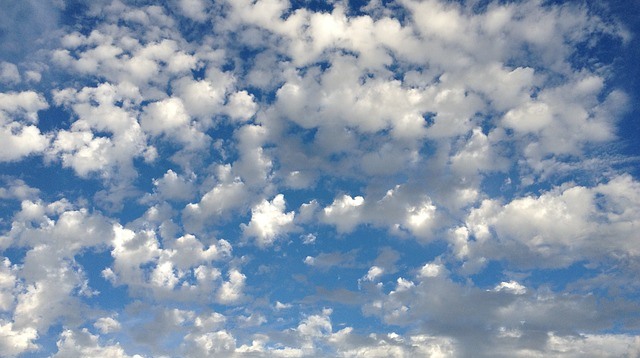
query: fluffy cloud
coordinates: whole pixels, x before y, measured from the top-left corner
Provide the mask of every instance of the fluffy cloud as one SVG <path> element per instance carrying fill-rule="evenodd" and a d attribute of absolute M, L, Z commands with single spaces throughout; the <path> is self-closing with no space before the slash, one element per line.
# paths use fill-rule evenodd
<path fill-rule="evenodd" d="M 364 198 L 361 196 L 352 197 L 345 194 L 342 198 L 337 199 L 329 206 L 324 209 L 324 220 L 328 223 L 334 224 L 339 232 L 347 232 L 352 230 L 359 224 L 360 214 L 360 208 L 364 203 Z"/>
<path fill-rule="evenodd" d="M 245 276 L 235 268 L 228 271 L 229 281 L 223 281 L 221 270 L 212 262 L 227 260 L 231 255 L 231 246 L 226 240 L 217 240 L 207 247 L 194 236 L 188 234 L 179 238 L 163 240 L 163 248 L 155 232 L 150 229 L 135 231 L 116 225 L 114 229 L 113 248 L 111 254 L 114 260 L 114 265 L 103 270 L 102 276 L 118 285 L 127 285 L 131 293 L 143 297 L 150 295 L 158 299 L 184 301 L 213 301 L 212 290 L 217 292 L 215 300 L 225 304 L 231 304 L 241 299 Z"/>
<path fill-rule="evenodd" d="M 600 5 L 544 2 L 456 2 L 437 0 L 294 2 L 282 0 L 174 0 L 152 5 L 128 0 L 103 0 L 78 4 L 37 5 L 32 1 L 7 7 L 0 18 L 0 49 L 9 56 L 0 65 L 0 168 L 0 348 L 8 357 L 28 353 L 55 356 L 242 356 L 275 357 L 532 356 L 633 355 L 638 353 L 637 320 L 637 228 L 640 224 L 640 186 L 635 175 L 631 128 L 624 116 L 635 95 L 622 75 L 630 48 L 638 47 L 634 27 L 627 28 Z"/>
<path fill-rule="evenodd" d="M 60 339 L 57 343 L 58 351 L 53 357 L 57 357 L 98 356 L 121 358 L 129 358 L 127 357 L 139 358 L 143 356 L 137 355 L 131 356 L 126 354 L 125 352 L 119 344 L 103 346 L 99 344 L 99 337 L 90 333 L 87 329 L 83 329 L 79 331 L 66 330 L 61 333 Z"/>
<path fill-rule="evenodd" d="M 167 134 L 174 133 L 177 128 L 189 123 L 189 117 L 181 100 L 177 98 L 170 98 L 147 106 L 145 114 L 141 120 L 141 124 L 144 129 L 155 135 L 164 133 Z"/>
<path fill-rule="evenodd" d="M 6 62 L 0 62 L 0 81 L 4 83 L 11 84 L 16 84 L 20 82 L 21 78 L 19 71 L 16 65 L 12 63 Z"/>
<path fill-rule="evenodd" d="M 486 200 L 477 208 L 471 211 L 467 219 L 467 230 L 460 232 L 466 242 L 456 239 L 457 254 L 492 259 L 504 259 L 512 262 L 516 265 L 546 267 L 563 267 L 580 260 L 587 259 L 595 262 L 624 255 L 637 256 L 639 251 L 633 239 L 640 205 L 640 185 L 627 174 L 613 178 L 607 182 L 594 187 L 573 186 L 556 188 L 539 196 L 529 196 L 515 199 L 504 205 L 492 200 Z M 609 237 L 618 237 L 614 242 L 605 239 Z"/>
<path fill-rule="evenodd" d="M 137 88 L 128 84 L 113 85 L 108 83 L 103 83 L 96 87 L 86 87 L 79 91 L 71 88 L 53 93 L 57 104 L 70 108 L 78 117 L 68 130 L 59 131 L 50 150 L 51 158 L 61 158 L 63 166 L 72 168 L 78 175 L 85 177 L 93 173 L 98 173 L 107 178 L 113 177 L 114 171 L 120 175 L 120 179 L 129 179 L 134 175 L 133 162 L 134 158 L 142 157 L 147 153 L 146 142 L 144 135 L 136 118 L 136 111 L 133 107 L 139 103 L 140 95 Z M 106 135 L 96 135 L 95 132 L 101 132 Z"/>
<path fill-rule="evenodd" d="M 177 200 L 184 200 L 192 198 L 195 190 L 193 183 L 193 178 L 187 179 L 177 174 L 177 173 L 170 169 L 164 174 L 162 178 L 154 179 L 153 183 L 156 188 L 158 193 L 161 198 Z"/>
<path fill-rule="evenodd" d="M 177 2 L 179 8 L 184 15 L 193 20 L 198 21 L 205 21 L 207 18 L 206 9 L 207 11 L 207 5 L 204 1 L 200 0 L 180 0 Z"/>
<path fill-rule="evenodd" d="M 244 182 L 238 177 L 234 177 L 230 166 L 219 166 L 217 169 L 217 175 L 218 181 L 210 190 L 203 195 L 199 203 L 190 203 L 184 209 L 183 216 L 188 225 L 192 225 L 196 228 L 203 226 L 205 221 L 212 219 L 220 219 L 225 217 L 235 210 L 241 209 L 247 205 L 248 195 L 249 194 Z"/>
<path fill-rule="evenodd" d="M 410 327 L 419 327 L 440 337 L 450 339 L 457 354 L 488 356 L 510 354 L 530 354 L 542 356 L 554 352 L 571 356 L 580 351 L 580 340 L 575 340 L 575 324 L 585 327 L 609 326 L 605 311 L 623 309 L 600 302 L 589 295 L 579 296 L 556 296 L 543 289 L 531 291 L 515 281 L 502 282 L 493 289 L 485 290 L 454 281 L 449 271 L 437 263 L 433 262 L 425 264 L 413 281 L 401 277 L 397 279 L 395 286 L 389 293 L 379 292 L 380 297 L 371 297 L 371 301 L 364 307 L 365 313 L 381 316 L 388 323 Z M 628 354 L 634 350 L 634 346 L 627 346 L 620 350 Z M 601 306 L 600 314 L 588 314 L 595 311 L 595 306 Z M 455 321 L 460 326 L 451 326 Z M 559 342 L 567 343 L 563 347 Z"/>
<path fill-rule="evenodd" d="M 102 317 L 95 322 L 94 325 L 102 334 L 105 334 L 119 331 L 121 329 L 121 325 L 118 321 L 111 317 Z"/>
<path fill-rule="evenodd" d="M 39 347 L 33 341 L 38 338 L 37 331 L 33 328 L 29 327 L 17 330 L 15 330 L 12 322 L 0 321 L 0 345 L 4 353 L 11 357 L 12 357 L 25 352 L 35 350 Z"/>
<path fill-rule="evenodd" d="M 0 93 L 0 140 L 3 144 L 0 150 L 0 161 L 15 161 L 33 153 L 38 153 L 44 151 L 50 141 L 46 136 L 41 133 L 40 129 L 36 126 L 38 118 L 38 111 L 48 108 L 48 104 L 42 96 L 32 91 L 25 91 L 17 93 L 13 92 L 7 93 Z"/>
<path fill-rule="evenodd" d="M 6 182 L 4 187 L 0 187 L 0 199 L 12 199 L 21 201 L 26 199 L 33 200 L 37 199 L 39 193 L 39 189 L 28 186 L 23 180 L 17 179 L 9 180 Z"/>
<path fill-rule="evenodd" d="M 255 237 L 257 245 L 264 248 L 273 244 L 277 237 L 285 234 L 294 228 L 293 224 L 295 213 L 291 212 L 285 213 L 285 202 L 283 194 L 277 194 L 271 202 L 264 200 L 252 209 L 252 213 L 251 220 L 248 225 L 242 225 L 243 234 L 248 237 Z"/>

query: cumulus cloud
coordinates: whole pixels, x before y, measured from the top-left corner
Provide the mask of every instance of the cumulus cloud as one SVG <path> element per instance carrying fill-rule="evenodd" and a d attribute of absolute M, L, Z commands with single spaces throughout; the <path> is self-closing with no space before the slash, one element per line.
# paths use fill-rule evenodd
<path fill-rule="evenodd" d="M 285 234 L 295 228 L 293 224 L 295 213 L 291 212 L 285 213 L 285 202 L 283 194 L 277 194 L 271 202 L 264 200 L 252 209 L 252 213 L 251 220 L 248 225 L 242 225 L 243 234 L 248 237 L 255 237 L 257 246 L 263 247 L 272 245 L 278 237 Z"/>
<path fill-rule="evenodd" d="M 177 2 L 179 8 L 184 15 L 193 20 L 198 21 L 203 21 L 207 19 L 206 9 L 207 11 L 207 5 L 204 1 L 200 0 L 179 0 Z"/>
<path fill-rule="evenodd" d="M 96 335 L 92 335 L 86 328 L 79 331 L 66 330 L 61 333 L 60 339 L 57 343 L 58 351 L 53 357 L 95 356 L 104 356 L 122 358 L 132 357 L 137 358 L 143 356 L 137 355 L 131 356 L 126 354 L 119 344 L 103 346 L 99 342 L 99 337 Z"/>
<path fill-rule="evenodd" d="M 352 230 L 359 224 L 360 214 L 360 208 L 364 203 L 364 198 L 360 196 L 353 197 L 345 195 L 340 198 L 335 200 L 332 204 L 324 209 L 324 220 L 328 223 L 334 224 L 339 232 L 347 232 Z"/>
<path fill-rule="evenodd" d="M 31 154 L 43 152 L 49 142 L 49 138 L 43 134 L 37 126 L 38 116 L 38 111 L 48 108 L 48 104 L 43 96 L 33 91 L 18 92 L 0 93 L 0 140 L 4 143 L 0 150 L 0 161 L 15 161 Z"/>
<path fill-rule="evenodd" d="M 248 191 L 244 182 L 238 177 L 234 177 L 230 166 L 218 166 L 217 173 L 218 182 L 207 192 L 202 197 L 199 203 L 190 203 L 184 208 L 183 217 L 187 223 L 197 228 L 203 226 L 206 220 L 221 218 L 228 215 L 235 210 L 241 209 L 246 206 L 249 199 Z"/>
<path fill-rule="evenodd" d="M 35 350 L 39 348 L 39 346 L 33 342 L 38 336 L 37 331 L 31 327 L 22 328 L 24 329 L 15 330 L 12 322 L 3 321 L 0 325 L 0 345 L 2 346 L 3 352 L 9 356 L 16 356 L 22 353 Z"/>
<path fill-rule="evenodd" d="M 102 334 L 106 334 L 119 331 L 121 328 L 121 324 L 115 319 L 111 317 L 102 317 L 95 322 L 94 325 Z"/>
<path fill-rule="evenodd" d="M 21 80 L 20 72 L 15 64 L 7 62 L 0 62 L 0 81 L 7 84 L 18 84 Z"/>
<path fill-rule="evenodd" d="M 486 356 L 508 354 L 505 352 L 529 352 L 544 355 L 555 351 L 554 341 L 559 340 L 569 342 L 576 333 L 574 323 L 586 326 L 606 325 L 606 312 L 600 317 L 586 314 L 600 303 L 588 295 L 580 296 L 554 296 L 543 289 L 531 291 L 515 281 L 502 282 L 492 289 L 485 290 L 475 287 L 468 287 L 453 280 L 450 271 L 436 263 L 431 262 L 424 265 L 417 276 L 415 282 L 401 277 L 397 279 L 395 286 L 389 293 L 379 291 L 380 297 L 372 297 L 364 309 L 366 313 L 379 316 L 388 323 L 410 327 L 429 327 L 425 330 L 437 336 L 453 338 L 457 354 Z M 568 353 L 573 350 L 572 343 L 565 347 Z M 614 306 L 609 306 L 603 310 L 618 309 Z M 459 322 L 460 326 L 449 326 L 454 322 Z M 481 327 L 475 325 L 482 325 L 491 322 L 489 326 Z M 452 317 L 460 315 L 460 320 Z M 629 347 L 623 351 L 631 352 Z M 540 335 L 539 330 L 547 333 Z"/>
<path fill-rule="evenodd" d="M 232 269 L 228 272 L 229 280 L 223 282 L 221 269 L 210 263 L 227 260 L 231 257 L 232 246 L 225 240 L 216 240 L 210 245 L 206 246 L 193 235 L 188 234 L 179 238 L 164 241 L 163 248 L 154 230 L 146 230 L 134 231 L 115 224 L 111 255 L 114 260 L 114 265 L 103 270 L 102 276 L 118 285 L 127 285 L 132 294 L 144 296 L 149 295 L 158 299 L 185 301 L 212 301 L 211 292 L 217 291 L 216 299 L 223 303 L 232 303 L 242 298 L 242 291 L 245 276 L 236 269 Z"/>
<path fill-rule="evenodd" d="M 471 211 L 467 219 L 467 230 L 459 232 L 467 243 L 457 242 L 457 254 L 463 254 L 462 250 L 474 257 L 497 258 L 509 260 L 524 266 L 553 267 L 563 267 L 583 259 L 598 261 L 623 253 L 636 257 L 638 250 L 632 238 L 634 234 L 632 229 L 637 221 L 639 184 L 630 176 L 624 175 L 613 178 L 608 182 L 593 187 L 573 186 L 556 188 L 539 196 L 528 196 L 516 199 L 504 205 L 492 200 L 486 200 L 477 208 Z M 600 239 L 613 236 L 620 238 L 612 242 Z M 491 239 L 495 232 L 495 239 Z"/>
<path fill-rule="evenodd" d="M 456 2 L 436 0 L 293 2 L 281 0 L 175 0 L 154 4 L 125 0 L 41 4 L 31 1 L 6 6 L 0 20 L 0 48 L 7 56 L 0 64 L 0 347 L 5 355 L 37 354 L 59 357 L 83 356 L 376 357 L 431 356 L 631 356 L 638 353 L 637 310 L 640 198 L 630 122 L 625 118 L 636 95 L 623 74 L 628 49 L 638 47 L 635 26 L 605 5 L 543 2 Z"/>
<path fill-rule="evenodd" d="M 162 178 L 154 179 L 152 183 L 156 186 L 159 196 L 168 199 L 183 200 L 188 199 L 192 197 L 195 190 L 193 183 L 193 178 L 187 179 L 177 174 L 177 173 L 170 169 L 164 174 Z"/>

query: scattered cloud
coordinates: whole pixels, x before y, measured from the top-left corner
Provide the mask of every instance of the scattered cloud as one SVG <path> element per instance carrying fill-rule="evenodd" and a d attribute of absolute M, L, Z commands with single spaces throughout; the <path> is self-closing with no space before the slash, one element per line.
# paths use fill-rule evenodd
<path fill-rule="evenodd" d="M 635 117 L 638 94 L 624 63 L 635 61 L 628 50 L 638 45 L 638 24 L 622 6 L 536 1 L 521 2 L 424 0 L 299 2 L 282 0 L 170 0 L 155 4 L 130 0 L 56 1 L 46 4 L 30 1 L 3 5 L 0 26 L 0 190 L 0 350 L 10 358 L 24 355 L 137 357 L 150 356 L 309 357 L 498 356 L 634 356 L 640 353 L 638 294 L 640 205 Z"/>

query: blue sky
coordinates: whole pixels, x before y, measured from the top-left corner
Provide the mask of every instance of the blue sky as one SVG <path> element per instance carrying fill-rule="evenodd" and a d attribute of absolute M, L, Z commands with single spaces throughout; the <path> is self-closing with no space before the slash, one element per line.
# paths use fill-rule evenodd
<path fill-rule="evenodd" d="M 482 1 L 406 0 L 384 1 L 188 0 L 146 1 L 102 0 L 0 2 L 0 310 L 0 352 L 7 357 L 528 357 L 635 356 L 640 354 L 638 260 L 640 255 L 639 98 L 640 5 L 610 1 Z"/>

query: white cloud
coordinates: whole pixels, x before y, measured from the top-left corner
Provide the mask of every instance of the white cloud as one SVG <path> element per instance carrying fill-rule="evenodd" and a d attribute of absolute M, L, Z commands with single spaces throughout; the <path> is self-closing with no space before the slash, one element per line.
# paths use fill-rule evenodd
<path fill-rule="evenodd" d="M 40 334 L 45 334 L 51 325 L 62 320 L 70 320 L 79 319 L 86 307 L 79 297 L 90 298 L 98 293 L 90 286 L 82 269 L 74 259 L 75 255 L 88 248 L 98 248 L 112 237 L 111 225 L 107 219 L 97 214 L 91 214 L 85 209 L 74 210 L 73 206 L 65 200 L 48 204 L 38 201 L 24 200 L 21 204 L 22 209 L 15 215 L 10 231 L 3 234 L 2 243 L 5 247 L 25 247 L 25 255 L 20 265 L 11 265 L 8 260 L 4 260 L 3 283 L 0 292 L 3 310 L 7 311 L 12 315 L 14 328 L 6 328 L 14 332 L 15 337 L 34 337 L 15 346 L 31 350 L 34 346 L 29 342 Z M 68 310 L 68 306 L 74 306 L 75 310 Z"/>
<path fill-rule="evenodd" d="M 344 195 L 340 198 L 335 199 L 331 205 L 323 209 L 323 220 L 328 223 L 335 225 L 339 232 L 351 232 L 356 226 L 360 224 L 361 207 L 364 203 L 364 198 L 361 196 L 352 197 L 348 195 Z"/>
<path fill-rule="evenodd" d="M 6 180 L 5 187 L 0 187 L 0 199 L 9 199 L 24 200 L 28 199 L 31 200 L 35 200 L 40 192 L 37 188 L 33 188 L 26 184 L 23 180 L 19 179 L 15 179 L 11 180 Z"/>
<path fill-rule="evenodd" d="M 61 333 L 60 338 L 57 343 L 58 352 L 52 356 L 56 358 L 87 356 L 97 356 L 119 358 L 140 358 L 143 356 L 137 355 L 131 356 L 126 354 L 123 348 L 118 344 L 104 346 L 100 344 L 98 335 L 93 335 L 85 328 L 79 331 L 69 330 L 65 330 Z"/>
<path fill-rule="evenodd" d="M 409 207 L 407 210 L 406 226 L 415 236 L 428 236 L 430 233 L 433 223 L 432 223 L 435 218 L 436 207 L 428 201 L 417 207 Z"/>
<path fill-rule="evenodd" d="M 38 111 L 48 108 L 46 100 L 40 95 L 32 91 L 26 91 L 17 93 L 12 92 L 8 93 L 0 93 L 0 140 L 3 144 L 0 148 L 0 161 L 15 161 L 31 154 L 43 152 L 49 143 L 49 138 L 41 133 L 40 129 L 36 126 L 38 119 Z"/>
<path fill-rule="evenodd" d="M 185 106 L 179 98 L 171 98 L 153 103 L 147 106 L 144 114 L 141 119 L 141 124 L 142 128 L 154 135 L 164 134 L 169 135 L 175 133 L 175 130 L 188 124 L 190 120 L 189 116 L 186 111 Z"/>
<path fill-rule="evenodd" d="M 186 111 L 193 116 L 201 119 L 205 123 L 209 123 L 210 117 L 223 112 L 225 98 L 234 83 L 234 78 L 231 74 L 222 72 L 217 70 L 209 70 L 206 79 L 196 81 L 188 77 L 184 77 L 177 80 L 172 83 L 176 94 L 182 99 Z"/>
<path fill-rule="evenodd" d="M 332 332 L 332 325 L 329 317 L 333 311 L 330 309 L 324 309 L 321 315 L 312 315 L 308 317 L 301 321 L 296 330 L 301 336 L 311 338 L 322 337 L 322 336 Z"/>
<path fill-rule="evenodd" d="M 187 200 L 193 197 L 195 189 L 193 181 L 193 177 L 188 179 L 181 176 L 169 168 L 162 178 L 156 179 L 153 180 L 153 184 L 157 188 L 159 196 L 167 199 L 182 200 Z"/>
<path fill-rule="evenodd" d="M 292 307 L 292 304 L 288 304 L 280 302 L 281 301 L 276 301 L 275 308 L 275 309 L 279 311 L 279 310 L 288 309 Z"/>
<path fill-rule="evenodd" d="M 117 179 L 122 182 L 127 182 L 136 176 L 133 162 L 135 158 L 143 157 L 148 151 L 144 134 L 137 120 L 137 109 L 133 108 L 140 102 L 140 93 L 138 88 L 126 82 L 116 85 L 103 83 L 95 87 L 84 87 L 79 91 L 69 88 L 54 92 L 54 99 L 58 105 L 62 105 L 73 111 L 77 118 L 72 124 L 70 129 L 58 131 L 52 146 L 47 153 L 51 160 L 60 158 L 63 166 L 72 168 L 79 176 L 84 177 L 96 172 L 106 179 Z"/>
<path fill-rule="evenodd" d="M 26 126 L 16 124 L 14 125 L 3 126 L 0 130 L 0 140 L 3 144 L 2 149 L 0 149 L 0 161 L 15 161 L 33 153 L 42 152 L 48 144 L 48 139 L 42 135 L 38 128 L 32 125 Z"/>
<path fill-rule="evenodd" d="M 366 199 L 361 196 L 352 197 L 347 195 L 334 199 L 332 204 L 324 208 L 320 217 L 323 222 L 335 226 L 338 233 L 347 233 L 353 231 L 359 224 L 371 224 L 377 227 L 387 228 L 391 234 L 402 236 L 410 235 L 422 241 L 432 240 L 434 230 L 438 228 L 440 215 L 436 206 L 429 197 L 418 195 L 414 192 L 412 186 L 398 185 L 394 188 L 388 190 L 378 198 Z"/>
<path fill-rule="evenodd" d="M 252 187 L 263 187 L 268 180 L 273 164 L 272 160 L 262 147 L 264 145 L 269 133 L 267 128 L 263 126 L 247 124 L 238 129 L 235 135 L 238 141 L 238 146 L 240 158 L 234 163 L 233 168 L 234 172 L 248 185 Z"/>
<path fill-rule="evenodd" d="M 9 259 L 5 258 L 2 263 L 2 266 L 0 266 L 0 311 L 9 311 L 13 307 L 15 298 L 14 299 L 15 290 L 16 292 L 17 279 L 15 275 L 16 267 L 12 265 Z"/>
<path fill-rule="evenodd" d="M 193 20 L 201 22 L 207 20 L 207 12 L 206 14 L 207 7 L 207 3 L 201 0 L 178 0 L 178 5 L 180 10 L 184 15 Z"/>
<path fill-rule="evenodd" d="M 504 291 L 518 295 L 525 294 L 527 291 L 526 287 L 515 281 L 512 280 L 508 282 L 502 282 L 494 288 L 494 291 Z"/>
<path fill-rule="evenodd" d="M 222 329 L 221 331 L 211 332 L 200 334 L 190 334 L 185 337 L 184 349 L 187 357 L 203 357 L 221 354 L 232 354 L 236 348 L 236 340 L 230 333 Z"/>
<path fill-rule="evenodd" d="M 239 91 L 232 94 L 229 97 L 228 103 L 226 105 L 226 111 L 229 116 L 234 120 L 239 121 L 247 121 L 255 114 L 258 107 L 254 100 L 254 97 L 246 91 L 242 90 L 244 91 Z"/>
<path fill-rule="evenodd" d="M 33 351 L 62 329 L 55 356 L 125 356 L 137 348 L 152 356 L 461 356 L 634 355 L 638 349 L 638 338 L 632 335 L 639 244 L 634 240 L 640 214 L 640 183 L 617 166 L 635 162 L 619 153 L 615 138 L 630 139 L 616 127 L 631 97 L 616 88 L 618 61 L 602 55 L 627 53 L 617 42 L 633 41 L 629 32 L 591 5 L 545 3 L 541 1 L 470 3 L 430 0 L 369 1 L 364 7 L 348 1 L 329 1 L 320 10 L 283 0 L 177 0 L 158 5 L 102 0 L 72 9 L 80 27 L 52 29 L 65 1 L 42 7 L 30 1 L 7 10 L 49 11 L 44 24 L 0 22 L 0 47 L 11 55 L 0 66 L 0 82 L 21 92 L 0 93 L 0 160 L 8 171 L 0 186 L 0 248 L 5 256 L 0 267 L 0 345 L 8 356 Z M 16 42 L 29 26 L 57 40 Z M 375 323 L 351 327 L 353 316 L 362 313 Z M 435 259 L 410 268 L 420 251 Z M 19 60 L 13 47 L 39 49 Z M 298 238 L 285 245 L 274 245 L 292 232 Z M 52 187 L 43 173 L 60 173 Z M 42 355 L 53 355 L 51 344 L 43 344 Z M 556 269 L 572 271 L 556 281 Z M 83 267 L 95 257 L 102 267 Z M 230 306 L 217 314 L 212 305 Z M 337 305 L 323 310 L 319 303 Z"/>
<path fill-rule="evenodd" d="M 553 116 L 548 105 L 544 103 L 531 102 L 527 103 L 521 108 L 512 109 L 505 114 L 504 123 L 507 127 L 512 128 L 518 132 L 536 132 L 549 126 L 553 119 Z"/>
<path fill-rule="evenodd" d="M 106 334 L 120 331 L 122 325 L 117 320 L 112 317 L 101 317 L 94 323 L 94 327 L 96 327 L 102 334 Z"/>
<path fill-rule="evenodd" d="M 419 273 L 419 277 L 436 277 L 442 274 L 445 269 L 441 264 L 435 263 L 427 263 L 420 269 Z"/>
<path fill-rule="evenodd" d="M 13 323 L 0 320 L 0 348 L 8 357 L 13 357 L 25 352 L 37 350 L 40 347 L 32 341 L 38 338 L 37 332 L 34 328 L 28 327 L 16 330 Z"/>
<path fill-rule="evenodd" d="M 203 314 L 197 317 L 194 321 L 194 326 L 203 331 L 211 331 L 219 328 L 223 326 L 226 321 L 226 317 L 220 313 L 215 312 L 208 314 Z"/>
<path fill-rule="evenodd" d="M 251 211 L 252 215 L 251 220 L 248 225 L 242 224 L 243 235 L 247 237 L 255 237 L 257 245 L 262 248 L 273 245 L 274 241 L 279 237 L 286 234 L 295 228 L 293 224 L 295 213 L 292 211 L 285 214 L 285 207 L 286 203 L 282 194 L 278 194 L 273 198 L 271 202 L 264 200 L 255 206 Z"/>
<path fill-rule="evenodd" d="M 21 82 L 21 77 L 18 68 L 15 64 L 7 62 L 0 62 L 0 82 L 8 84 L 17 84 Z"/>
<path fill-rule="evenodd" d="M 229 280 L 224 282 L 220 288 L 217 295 L 217 300 L 222 303 L 227 304 L 233 304 L 239 302 L 243 297 L 243 289 L 245 285 L 246 276 L 236 269 L 229 270 Z"/>
<path fill-rule="evenodd" d="M 593 334 L 570 337 L 562 337 L 550 333 L 547 348 L 562 357 L 578 357 L 586 355 L 596 355 L 600 357 L 632 356 L 640 353 L 640 340 L 636 337 L 621 335 L 597 335 Z"/>
<path fill-rule="evenodd" d="M 171 238 L 161 241 L 165 244 L 161 246 L 155 231 L 147 229 L 136 231 L 115 225 L 114 230 L 115 234 L 111 254 L 114 259 L 113 267 L 103 271 L 103 276 L 117 285 L 127 285 L 131 294 L 143 297 L 153 297 L 159 300 L 193 302 L 210 302 L 216 300 L 224 304 L 232 304 L 243 298 L 243 291 L 245 276 L 236 269 L 228 270 L 229 281 L 222 281 L 222 271 L 217 267 L 218 263 L 231 259 L 231 245 L 225 240 L 209 240 L 210 245 L 206 246 L 195 236 L 188 234 L 176 239 Z M 216 292 L 215 297 L 211 293 Z"/>
<path fill-rule="evenodd" d="M 197 228 L 202 226 L 206 221 L 211 219 L 218 220 L 227 216 L 232 212 L 246 206 L 249 199 L 249 192 L 244 183 L 239 177 L 234 177 L 231 170 L 231 166 L 218 166 L 217 173 L 218 182 L 207 192 L 202 197 L 199 203 L 189 203 L 183 211 L 183 216 L 188 225 L 191 225 Z"/>
<path fill-rule="evenodd" d="M 378 279 L 384 272 L 384 269 L 380 267 L 376 266 L 372 266 L 368 271 L 366 275 L 362 278 L 369 281 L 374 281 Z"/>
<path fill-rule="evenodd" d="M 485 200 L 480 207 L 472 210 L 467 220 L 467 227 L 476 240 L 459 249 L 471 250 L 470 256 L 480 256 L 498 259 L 505 259 L 526 267 L 534 266 L 543 267 L 563 267 L 582 259 L 598 260 L 615 257 L 616 253 L 624 252 L 633 256 L 638 255 L 638 248 L 632 240 L 623 239 L 633 237 L 632 227 L 638 221 L 633 215 L 640 211 L 640 185 L 628 175 L 613 177 L 608 183 L 592 187 L 577 186 L 556 188 L 539 196 L 529 196 L 518 198 L 504 205 L 492 200 Z M 611 237 L 613 235 L 619 238 L 614 241 L 595 239 Z M 619 195 L 624 190 L 625 196 Z"/>
<path fill-rule="evenodd" d="M 205 248 L 204 244 L 194 236 L 188 234 L 177 239 L 171 243 L 165 251 L 170 257 L 172 262 L 180 269 L 184 269 L 195 266 L 200 263 L 205 263 L 231 256 L 231 245 L 225 240 L 219 240 L 215 243 Z"/>
<path fill-rule="evenodd" d="M 0 93 L 0 110 L 8 114 L 14 114 L 25 118 L 30 122 L 37 122 L 37 112 L 44 109 L 48 108 L 48 104 L 43 96 L 33 91 L 24 91 L 22 92 L 18 92 Z"/>
<path fill-rule="evenodd" d="M 25 261 L 25 267 L 22 273 L 25 277 L 26 283 L 23 289 L 16 297 L 16 304 L 14 312 L 14 322 L 19 327 L 30 327 L 35 329 L 39 332 L 46 332 L 50 326 L 60 319 L 77 319 L 85 307 L 76 295 L 83 293 L 89 297 L 94 293 L 84 288 L 86 285 L 83 273 L 62 259 L 50 254 L 51 248 L 41 245 L 28 252 Z M 75 306 L 75 310 L 68 310 L 68 306 Z"/>
<path fill-rule="evenodd" d="M 355 264 L 355 252 L 347 252 L 333 251 L 335 252 L 321 253 L 314 257 L 312 256 L 308 256 L 302 261 L 307 265 L 316 267 L 320 269 L 340 268 L 349 267 L 353 267 Z"/>
<path fill-rule="evenodd" d="M 317 238 L 316 235 L 312 234 L 313 233 L 310 233 L 306 234 L 301 236 L 301 237 L 303 241 L 303 244 L 307 245 L 311 245 L 314 244 Z"/>
<path fill-rule="evenodd" d="M 75 209 L 69 202 L 63 200 L 47 204 L 40 201 L 33 202 L 25 199 L 21 204 L 21 211 L 16 214 L 11 231 L 7 232 L 7 237 L 12 240 L 11 244 L 27 247 L 44 249 L 45 246 L 54 249 L 64 255 L 72 255 L 85 248 L 99 245 L 113 237 L 109 220 L 100 214 L 91 214 L 86 208 Z"/>

